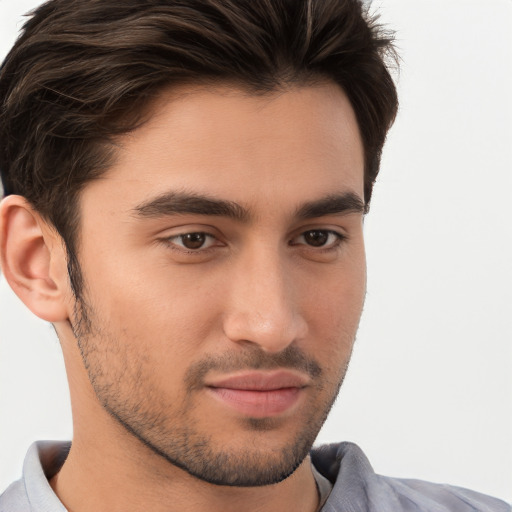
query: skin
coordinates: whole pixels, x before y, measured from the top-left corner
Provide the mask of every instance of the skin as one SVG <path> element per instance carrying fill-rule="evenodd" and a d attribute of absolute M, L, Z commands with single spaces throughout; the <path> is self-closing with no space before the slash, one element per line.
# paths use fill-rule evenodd
<path fill-rule="evenodd" d="M 37 315 L 54 323 L 61 341 L 70 385 L 74 427 L 73 446 L 62 469 L 50 483 L 65 506 L 72 512 L 151 510 L 155 511 L 316 510 L 319 501 L 307 454 L 336 396 L 348 364 L 364 300 L 366 281 L 362 210 L 356 208 L 305 218 L 296 216 L 301 206 L 336 195 L 363 198 L 363 150 L 355 115 L 340 87 L 328 84 L 297 87 L 259 97 L 227 85 L 213 89 L 184 87 L 163 93 L 148 123 L 120 140 L 116 163 L 102 178 L 87 185 L 80 197 L 81 216 L 79 257 L 85 284 L 82 309 L 76 307 L 67 279 L 65 251 L 59 237 L 20 196 L 11 196 L 2 203 L 2 264 L 12 288 Z M 257 417 L 234 409 L 212 395 L 207 383 L 251 370 L 265 375 L 282 367 L 305 381 L 292 405 L 281 413 Z M 245 212 L 243 218 L 197 213 L 152 212 L 142 205 L 186 193 L 232 202 Z M 186 233 L 204 233 L 191 239 L 200 247 L 187 249 Z"/>

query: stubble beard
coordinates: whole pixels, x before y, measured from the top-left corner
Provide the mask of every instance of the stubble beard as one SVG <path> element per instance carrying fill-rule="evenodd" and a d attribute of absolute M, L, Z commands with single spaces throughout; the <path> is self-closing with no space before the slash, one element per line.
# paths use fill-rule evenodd
<path fill-rule="evenodd" d="M 253 352 L 247 352 L 243 357 L 228 355 L 219 359 L 204 360 L 189 369 L 185 380 L 187 392 L 179 408 L 173 407 L 172 417 L 153 389 L 142 389 L 146 373 L 141 360 L 122 351 L 126 346 L 107 331 L 90 306 L 81 298 L 77 303 L 72 327 L 91 384 L 102 407 L 112 418 L 150 450 L 170 463 L 202 481 L 221 486 L 254 487 L 279 483 L 291 475 L 306 458 L 337 397 L 348 367 L 349 355 L 333 382 L 327 381 L 319 364 L 292 345 L 279 354 L 267 354 L 258 348 Z M 192 398 L 200 385 L 202 376 L 209 370 L 269 369 L 282 367 L 297 369 L 310 374 L 317 392 L 310 400 L 308 414 L 300 418 L 302 425 L 291 439 L 277 450 L 267 450 L 246 444 L 241 448 L 217 447 L 212 433 L 202 430 L 194 416 L 195 408 Z M 240 429 L 256 434 L 272 436 L 272 431 L 280 426 L 281 418 L 240 418 Z M 126 385 L 126 374 L 135 377 Z M 101 344 L 95 344 L 94 339 L 101 340 Z"/>

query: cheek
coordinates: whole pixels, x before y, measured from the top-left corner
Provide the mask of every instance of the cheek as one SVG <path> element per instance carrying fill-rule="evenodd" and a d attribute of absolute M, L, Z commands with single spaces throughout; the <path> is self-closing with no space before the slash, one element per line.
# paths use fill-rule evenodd
<path fill-rule="evenodd" d="M 311 273 L 304 283 L 304 289 L 299 292 L 307 301 L 307 308 L 313 316 L 320 321 L 321 325 L 348 330 L 358 323 L 364 301 L 366 290 L 366 266 L 364 249 L 362 245 L 348 257 L 327 270 L 321 269 L 316 273 Z"/>
<path fill-rule="evenodd" d="M 198 349 L 218 331 L 219 303 L 222 294 L 212 273 L 193 271 L 184 267 L 173 268 L 147 259 L 144 265 L 138 264 L 133 268 L 124 261 L 122 265 L 103 262 L 94 274 L 94 289 L 89 289 L 86 298 L 96 312 L 101 324 L 111 335 L 127 345 L 127 350 L 133 353 L 139 353 L 146 359 L 152 360 L 155 373 L 172 371 L 173 375 L 181 375 L 192 359 L 197 358 Z"/>
<path fill-rule="evenodd" d="M 308 321 L 310 338 L 315 345 L 314 349 L 316 357 L 327 365 L 332 361 L 336 367 L 347 362 L 350 355 L 362 312 L 366 291 L 366 268 L 363 250 L 359 256 L 351 261 L 332 269 L 330 273 L 310 283 L 309 291 L 301 293 L 308 299 L 303 308 Z"/>

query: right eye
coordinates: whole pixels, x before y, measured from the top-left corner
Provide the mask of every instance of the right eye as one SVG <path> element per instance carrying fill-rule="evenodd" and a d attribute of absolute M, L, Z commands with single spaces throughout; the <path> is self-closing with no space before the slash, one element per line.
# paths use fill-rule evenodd
<path fill-rule="evenodd" d="M 166 242 L 170 245 L 176 246 L 177 248 L 189 251 L 198 251 L 207 249 L 213 246 L 216 240 L 215 236 L 202 232 L 192 232 L 172 236 L 166 239 Z"/>

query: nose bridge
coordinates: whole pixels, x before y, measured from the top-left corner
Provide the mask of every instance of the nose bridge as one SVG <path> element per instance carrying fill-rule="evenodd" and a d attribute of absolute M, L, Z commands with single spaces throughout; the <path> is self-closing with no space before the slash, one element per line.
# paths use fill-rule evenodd
<path fill-rule="evenodd" d="M 229 339 L 235 342 L 248 342 L 259 345 L 261 349 L 270 352 L 278 352 L 305 335 L 306 324 L 300 312 L 293 280 L 286 257 L 277 244 L 261 243 L 248 248 L 241 254 L 233 268 L 233 273 L 230 277 L 230 303 L 224 319 L 224 330 Z"/>

